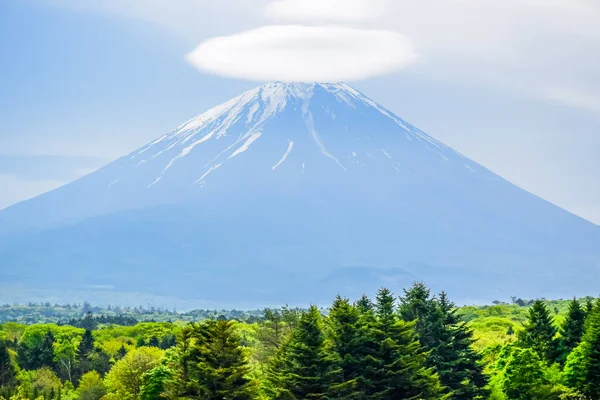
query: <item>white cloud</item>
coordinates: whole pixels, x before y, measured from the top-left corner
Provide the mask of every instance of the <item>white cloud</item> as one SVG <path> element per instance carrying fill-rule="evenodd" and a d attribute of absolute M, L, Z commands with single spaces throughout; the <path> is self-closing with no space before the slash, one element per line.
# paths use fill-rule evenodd
<path fill-rule="evenodd" d="M 348 21 L 352 22 L 376 19 L 384 14 L 387 4 L 387 0 L 278 0 L 267 5 L 266 10 L 266 15 L 273 19 L 297 22 L 339 22 Z"/>
<path fill-rule="evenodd" d="M 292 81 L 313 81 L 330 82 L 359 80 L 391 72 L 409 65 L 416 61 L 417 55 L 410 41 L 399 33 L 381 30 L 367 30 L 330 26 L 274 25 L 243 32 L 229 36 L 210 39 L 202 43 L 186 57 L 192 64 L 201 70 L 223 76 L 261 81 L 273 80 Z"/>
<path fill-rule="evenodd" d="M 268 24 L 274 18 L 289 21 L 295 19 L 308 23 L 330 22 L 359 24 L 365 29 L 398 31 L 410 38 L 419 53 L 420 63 L 414 70 L 434 81 L 441 80 L 458 84 L 494 86 L 530 97 L 547 100 L 547 87 L 558 86 L 572 91 L 579 87 L 592 87 L 600 81 L 600 55 L 597 50 L 600 46 L 600 1 L 594 0 L 312 0 L 37 0 L 55 5 L 145 20 L 168 28 L 195 44 L 208 37 L 222 36 Z M 364 17 L 359 15 L 365 1 L 379 9 L 367 10 Z M 590 108 L 587 100 L 580 103 L 581 107 Z M 334 7 L 343 2 L 343 7 Z"/>

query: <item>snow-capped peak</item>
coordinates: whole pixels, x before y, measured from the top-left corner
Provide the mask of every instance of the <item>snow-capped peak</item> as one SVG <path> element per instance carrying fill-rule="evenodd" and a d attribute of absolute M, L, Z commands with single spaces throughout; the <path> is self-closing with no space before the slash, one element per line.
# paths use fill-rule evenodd
<path fill-rule="evenodd" d="M 167 176 L 179 185 L 194 184 L 204 186 L 208 178 L 229 168 L 230 160 L 237 159 L 241 155 L 255 165 L 265 162 L 264 171 L 281 173 L 283 163 L 297 163 L 297 173 L 305 173 L 307 163 L 314 165 L 325 161 L 324 168 L 334 167 L 338 172 L 375 165 L 380 161 L 371 159 L 375 153 L 396 173 L 411 171 L 415 157 L 422 157 L 421 162 L 432 164 L 426 160 L 432 155 L 438 160 L 452 161 L 471 172 L 480 170 L 478 166 L 406 122 L 356 89 L 344 83 L 306 83 L 270 82 L 246 92 L 186 122 L 174 130 L 128 156 L 125 165 L 120 163 L 117 175 L 108 182 L 112 190 L 122 182 L 123 167 L 133 174 L 140 174 L 142 170 L 151 177 L 144 179 L 147 187 L 163 185 Z M 185 182 L 180 182 L 182 174 L 186 176 Z M 348 151 L 347 146 L 357 146 Z"/>

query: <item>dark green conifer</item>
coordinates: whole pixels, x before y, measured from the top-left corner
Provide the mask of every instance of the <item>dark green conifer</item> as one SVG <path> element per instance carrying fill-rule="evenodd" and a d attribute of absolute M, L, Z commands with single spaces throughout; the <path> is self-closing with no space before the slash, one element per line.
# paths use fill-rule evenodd
<path fill-rule="evenodd" d="M 416 283 L 410 289 L 405 290 L 405 294 L 400 300 L 400 314 L 409 321 L 415 321 L 421 344 L 428 353 L 426 366 L 437 371 L 441 382 L 452 399 L 468 399 L 483 398 L 489 394 L 486 388 L 489 380 L 483 371 L 482 358 L 472 347 L 474 342 L 473 333 L 456 314 L 456 307 L 443 291 L 438 298 L 431 298 L 429 289 L 422 283 Z"/>
<path fill-rule="evenodd" d="M 434 370 L 426 367 L 427 356 L 420 344 L 414 322 L 406 322 L 398 318 L 395 307 L 395 298 L 389 290 L 384 288 L 378 292 L 375 304 L 377 321 L 374 328 L 374 337 L 380 346 L 376 356 L 380 363 L 379 368 L 373 379 L 377 391 L 369 398 L 389 400 L 398 399 L 439 399 L 444 398 L 443 389 Z"/>
<path fill-rule="evenodd" d="M 577 299 L 573 299 L 570 303 L 568 313 L 560 331 L 561 335 L 559 342 L 559 363 L 564 364 L 569 354 L 580 342 L 584 332 L 585 320 L 585 311 L 581 308 L 581 304 Z"/>
<path fill-rule="evenodd" d="M 39 361 L 38 368 L 48 367 L 52 369 L 55 363 L 54 360 L 54 348 L 55 338 L 52 332 L 48 331 L 45 335 L 41 344 L 39 351 Z"/>
<path fill-rule="evenodd" d="M 557 352 L 557 343 L 554 338 L 557 332 L 555 327 L 553 318 L 550 314 L 548 308 L 542 300 L 536 300 L 530 308 L 527 322 L 523 330 L 519 332 L 519 342 L 521 346 L 531 348 L 537 353 L 540 358 L 548 363 L 552 363 L 556 360 Z"/>
<path fill-rule="evenodd" d="M 363 294 L 361 298 L 355 302 L 355 306 L 357 310 L 361 313 L 367 312 L 368 311 L 373 310 L 373 304 L 371 300 L 365 295 Z"/>
<path fill-rule="evenodd" d="M 565 375 L 567 383 L 573 388 L 578 390 L 589 398 L 595 400 L 600 398 L 600 364 L 600 307 L 594 307 L 586 319 L 586 323 L 585 332 L 581 342 L 568 357 L 565 368 Z"/>
<path fill-rule="evenodd" d="M 269 372 L 275 398 L 307 399 L 325 399 L 331 383 L 330 378 L 332 367 L 332 361 L 325 346 L 325 337 L 322 317 L 317 307 L 311 306 L 307 312 L 303 312 L 297 325 L 287 342 L 283 344 L 280 351 L 273 361 Z"/>
<path fill-rule="evenodd" d="M 159 347 L 160 345 L 160 343 L 158 339 L 154 334 L 149 340 L 148 342 L 148 346 L 151 347 Z"/>
<path fill-rule="evenodd" d="M 115 356 L 116 360 L 120 360 L 121 359 L 127 354 L 127 350 L 123 344 L 117 351 Z"/>
<path fill-rule="evenodd" d="M 10 388 L 14 386 L 16 377 L 16 370 L 14 365 L 10 357 L 10 354 L 8 350 L 8 343 L 4 340 L 0 339 L 0 396 L 8 393 L 3 393 L 3 389 L 7 391 Z"/>
<path fill-rule="evenodd" d="M 85 331 L 78 348 L 78 354 L 80 358 L 86 358 L 94 351 L 95 345 L 95 341 L 93 336 L 91 330 L 85 330 Z"/>
<path fill-rule="evenodd" d="M 197 325 L 192 325 L 180 335 L 181 344 L 176 347 L 177 355 L 171 369 L 173 378 L 165 383 L 165 392 L 164 397 L 168 399 L 192 399 L 215 400 L 228 399 L 243 400 L 256 398 L 256 386 L 247 376 L 250 370 L 247 358 L 241 344 L 241 339 L 236 331 L 235 322 L 224 320 L 218 321 L 210 320 Z"/>
<path fill-rule="evenodd" d="M 333 358 L 332 383 L 329 392 L 331 398 L 343 400 L 364 398 L 366 391 L 362 381 L 366 378 L 363 374 L 364 362 L 365 348 L 361 335 L 362 331 L 359 329 L 360 313 L 355 306 L 351 305 L 349 301 L 338 296 L 332 305 L 329 315 L 329 333 Z"/>

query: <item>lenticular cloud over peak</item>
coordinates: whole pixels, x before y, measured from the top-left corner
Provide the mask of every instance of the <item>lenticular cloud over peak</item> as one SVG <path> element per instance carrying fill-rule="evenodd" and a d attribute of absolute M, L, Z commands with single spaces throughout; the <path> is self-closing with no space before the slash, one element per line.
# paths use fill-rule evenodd
<path fill-rule="evenodd" d="M 197 68 L 202 71 L 222 76 L 258 81 L 282 81 L 327 82 L 356 81 L 388 73 L 407 67 L 416 61 L 417 55 L 410 40 L 397 32 L 382 30 L 364 30 L 345 27 L 330 26 L 275 25 L 259 28 L 224 37 L 211 38 L 203 42 L 187 56 L 188 61 Z"/>

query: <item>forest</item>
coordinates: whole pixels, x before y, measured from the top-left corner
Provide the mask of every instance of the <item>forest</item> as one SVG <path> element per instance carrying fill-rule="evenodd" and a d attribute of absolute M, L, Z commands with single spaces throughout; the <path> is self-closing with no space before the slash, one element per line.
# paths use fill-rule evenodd
<path fill-rule="evenodd" d="M 347 299 L 337 296 L 329 307 L 303 309 L 286 307 L 253 311 L 199 310 L 187 313 L 147 308 L 100 308 L 89 305 L 12 304 L 0 308 L 0 400 L 33 400 L 286 399 L 413 399 L 600 400 L 600 299 L 587 298 L 568 300 L 526 300 L 513 298 L 511 304 L 497 302 L 488 306 L 456 307 L 445 293 L 434 294 L 422 283 L 416 283 L 398 295 L 382 288 L 374 298 Z"/>

